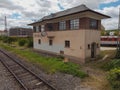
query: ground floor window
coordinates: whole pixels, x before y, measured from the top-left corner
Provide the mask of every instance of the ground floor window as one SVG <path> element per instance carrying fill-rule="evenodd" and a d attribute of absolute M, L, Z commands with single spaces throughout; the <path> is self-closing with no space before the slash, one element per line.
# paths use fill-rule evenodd
<path fill-rule="evenodd" d="M 65 42 L 65 47 L 69 48 L 70 46 L 70 42 L 71 41 L 67 40 Z"/>
<path fill-rule="evenodd" d="M 50 39 L 49 41 L 49 45 L 52 46 L 53 44 L 53 40 Z"/>
<path fill-rule="evenodd" d="M 39 39 L 38 42 L 38 44 L 41 44 L 41 39 Z"/>

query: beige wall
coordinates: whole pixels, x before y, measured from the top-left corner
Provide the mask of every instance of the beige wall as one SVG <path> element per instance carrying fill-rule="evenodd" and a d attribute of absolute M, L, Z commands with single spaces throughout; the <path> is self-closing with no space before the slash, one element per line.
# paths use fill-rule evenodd
<path fill-rule="evenodd" d="M 88 44 L 92 44 L 90 43 L 95 42 L 99 43 L 100 41 L 99 42 L 100 35 L 100 31 L 96 30 L 67 30 L 65 31 L 53 31 L 51 32 L 47 31 L 47 36 L 43 37 L 41 37 L 41 33 L 34 33 L 33 37 L 34 41 L 34 48 L 37 49 L 48 51 L 52 52 L 57 53 L 59 54 L 61 49 L 63 52 L 64 50 L 64 54 L 70 56 L 74 57 L 79 58 L 79 59 L 81 62 L 85 62 L 85 59 L 89 57 L 91 57 L 91 51 L 92 50 L 88 49 Z M 64 47 L 65 45 L 65 40 L 69 40 L 70 42 L 70 48 L 66 48 Z M 54 37 L 53 40 L 53 45 L 51 46 L 49 46 L 49 38 L 47 37 Z M 41 39 L 41 44 L 38 44 L 38 40 Z M 97 54 L 99 54 L 99 48 L 97 48 Z"/>
<path fill-rule="evenodd" d="M 98 42 L 99 48 L 96 47 L 96 55 L 99 55 L 100 51 L 100 31 L 94 30 L 88 30 L 86 31 L 85 32 L 85 39 L 86 51 L 85 49 L 86 55 L 85 56 L 86 58 L 91 57 L 91 49 L 92 48 L 88 49 L 87 50 L 88 44 L 92 44 L 94 41 L 97 45 Z"/>

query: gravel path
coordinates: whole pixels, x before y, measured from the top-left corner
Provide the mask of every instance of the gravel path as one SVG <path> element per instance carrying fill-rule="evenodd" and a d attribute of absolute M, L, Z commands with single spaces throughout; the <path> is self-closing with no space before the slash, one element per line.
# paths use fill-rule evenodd
<path fill-rule="evenodd" d="M 0 61 L 0 90 L 23 90 L 19 84 L 18 85 L 18 81 L 17 83 L 16 81 L 13 76 L 12 76 L 10 72 L 8 72 L 8 70 L 4 67 L 2 63 Z"/>

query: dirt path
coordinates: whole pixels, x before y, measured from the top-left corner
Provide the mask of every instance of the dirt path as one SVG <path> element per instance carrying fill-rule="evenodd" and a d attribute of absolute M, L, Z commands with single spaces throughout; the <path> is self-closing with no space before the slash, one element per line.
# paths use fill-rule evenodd
<path fill-rule="evenodd" d="M 82 80 L 81 86 L 82 85 L 84 87 L 90 88 L 88 89 L 90 90 L 111 90 L 108 82 L 106 78 L 107 75 L 105 74 L 107 73 L 97 68 L 91 68 L 91 66 L 86 66 L 88 67 L 83 66 L 83 70 L 87 72 L 89 76 L 90 77 L 85 78 L 87 79 Z"/>

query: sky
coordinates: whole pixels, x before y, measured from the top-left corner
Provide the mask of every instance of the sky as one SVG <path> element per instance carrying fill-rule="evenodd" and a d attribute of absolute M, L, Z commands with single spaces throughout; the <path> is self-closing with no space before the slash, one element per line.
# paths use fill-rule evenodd
<path fill-rule="evenodd" d="M 89 8 L 101 13 L 111 16 L 111 18 L 103 20 L 102 19 L 102 24 L 105 28 L 107 30 L 117 29 L 118 27 L 119 7 L 120 9 L 120 0 L 0 0 L 0 30 L 4 30 L 4 23 L 5 15 L 7 18 L 7 25 L 8 29 L 12 27 L 31 27 L 27 25 L 40 19 L 44 16 L 60 11 L 66 10 L 66 9 L 74 7 L 79 5 L 84 4 Z"/>

